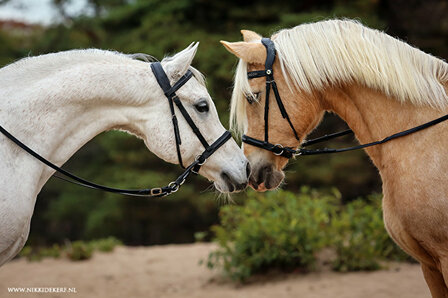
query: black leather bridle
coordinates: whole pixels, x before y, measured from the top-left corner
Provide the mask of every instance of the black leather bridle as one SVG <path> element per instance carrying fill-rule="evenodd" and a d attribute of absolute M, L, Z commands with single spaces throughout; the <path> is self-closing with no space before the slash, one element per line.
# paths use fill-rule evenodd
<path fill-rule="evenodd" d="M 52 163 L 34 151 L 12 135 L 0 125 L 0 132 L 28 153 L 43 163 L 66 177 L 54 176 L 65 181 L 86 187 L 100 190 L 115 193 L 131 196 L 156 197 L 162 197 L 175 192 L 180 188 L 191 173 L 197 174 L 200 168 L 212 154 L 218 150 L 221 146 L 232 137 L 229 131 L 224 132 L 216 141 L 209 145 L 182 104 L 175 92 L 185 84 L 192 76 L 192 73 L 189 69 L 172 87 L 167 76 L 160 63 L 160 62 L 151 63 L 151 68 L 159 84 L 168 100 L 171 113 L 178 159 L 180 164 L 185 170 L 177 179 L 169 183 L 167 186 L 155 188 L 139 189 L 138 190 L 114 188 L 97 184 L 79 177 L 63 169 Z M 188 167 L 184 167 L 180 150 L 181 140 L 177 119 L 174 108 L 174 103 L 176 105 L 187 122 L 205 149 Z"/>
<path fill-rule="evenodd" d="M 181 140 L 177 118 L 175 112 L 173 103 L 176 104 L 182 115 L 189 125 L 205 149 L 205 151 L 200 155 L 196 157 L 197 163 L 193 166 L 192 170 L 195 174 L 198 172 L 200 167 L 204 164 L 208 157 L 212 154 L 227 141 L 231 138 L 231 133 L 228 131 L 224 132 L 222 136 L 217 139 L 212 145 L 209 145 L 190 116 L 175 92 L 187 82 L 193 75 L 189 69 L 172 87 L 160 62 L 155 62 L 151 64 L 151 68 L 159 85 L 162 89 L 166 97 L 167 97 L 170 108 L 176 144 L 176 148 L 179 164 L 184 168 L 183 162 L 180 150 Z"/>
<path fill-rule="evenodd" d="M 274 79 L 273 66 L 276 55 L 275 44 L 270 38 L 262 38 L 261 43 L 265 46 L 267 54 L 264 70 L 247 72 L 248 79 L 266 77 L 266 90 L 264 116 L 264 140 L 260 140 L 246 135 L 242 135 L 242 141 L 247 144 L 272 152 L 273 154 L 287 158 L 291 158 L 295 156 L 337 153 L 361 149 L 385 143 L 391 140 L 411 134 L 429 127 L 444 121 L 448 120 L 448 115 L 446 115 L 418 126 L 392 135 L 378 141 L 351 147 L 337 149 L 331 148 L 326 148 L 310 150 L 304 148 L 304 147 L 345 135 L 354 133 L 351 129 L 327 135 L 311 140 L 302 143 L 300 148 L 295 149 L 291 147 L 287 147 L 280 144 L 274 144 L 269 142 L 268 128 L 269 118 L 269 99 L 271 87 L 272 88 L 276 102 L 283 118 L 286 119 L 293 132 L 295 138 L 300 142 L 300 138 L 297 133 L 282 102 L 277 86 Z"/>

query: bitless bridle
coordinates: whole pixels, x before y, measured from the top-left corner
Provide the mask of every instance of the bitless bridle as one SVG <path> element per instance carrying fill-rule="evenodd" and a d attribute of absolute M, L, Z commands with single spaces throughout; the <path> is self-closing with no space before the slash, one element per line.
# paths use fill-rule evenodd
<path fill-rule="evenodd" d="M 197 174 L 200 168 L 214 152 L 215 152 L 226 142 L 232 137 L 229 131 L 225 131 L 216 141 L 209 145 L 177 96 L 176 91 L 184 85 L 193 75 L 189 69 L 172 87 L 160 62 L 151 63 L 151 68 L 159 85 L 162 89 L 168 101 L 170 108 L 174 132 L 177 155 L 179 163 L 185 170 L 179 175 L 177 179 L 171 182 L 166 186 L 156 188 L 138 189 L 122 189 L 105 186 L 94 183 L 79 177 L 59 167 L 46 159 L 23 143 L 1 126 L 0 127 L 0 132 L 28 153 L 43 163 L 66 177 L 54 176 L 65 181 L 86 187 L 129 196 L 154 197 L 162 197 L 174 193 L 180 188 L 191 173 Z M 187 122 L 205 149 L 188 167 L 184 168 L 180 149 L 181 139 L 174 104 L 176 105 Z"/>
<path fill-rule="evenodd" d="M 286 158 L 290 158 L 301 155 L 312 155 L 337 153 L 361 149 L 385 143 L 391 140 L 411 134 L 442 122 L 448 120 L 448 115 L 446 115 L 418 126 L 392 135 L 387 137 L 382 140 L 350 147 L 337 149 L 331 148 L 326 148 L 310 150 L 304 148 L 304 147 L 345 135 L 354 133 L 351 129 L 327 135 L 311 140 L 302 143 L 300 147 L 296 149 L 278 144 L 269 143 L 268 127 L 269 123 L 269 99 L 271 87 L 282 116 L 288 123 L 292 130 L 295 138 L 300 142 L 300 138 L 284 106 L 279 93 L 276 83 L 274 79 L 273 66 L 276 56 L 275 44 L 270 38 L 262 38 L 261 42 L 266 49 L 267 55 L 265 63 L 265 70 L 253 71 L 247 73 L 248 79 L 266 77 L 266 90 L 264 114 L 264 140 L 260 140 L 246 135 L 242 135 L 242 141 L 247 144 L 269 151 L 276 155 L 281 156 Z"/>

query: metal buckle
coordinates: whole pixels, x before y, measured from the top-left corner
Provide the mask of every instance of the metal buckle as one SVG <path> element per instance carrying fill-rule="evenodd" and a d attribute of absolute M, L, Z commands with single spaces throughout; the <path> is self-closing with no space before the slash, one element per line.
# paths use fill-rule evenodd
<path fill-rule="evenodd" d="M 267 69 L 266 72 L 267 75 L 271 75 L 272 74 L 272 70 L 271 69 Z"/>
<path fill-rule="evenodd" d="M 284 153 L 284 148 L 281 144 L 277 144 L 275 145 L 274 145 L 273 149 L 277 148 L 281 149 L 280 153 L 276 153 L 275 151 L 272 151 L 274 155 L 280 156 L 281 155 Z"/>
<path fill-rule="evenodd" d="M 162 194 L 162 188 L 154 188 L 150 190 L 150 195 L 153 196 Z"/>
<path fill-rule="evenodd" d="M 172 188 L 171 189 L 171 193 L 174 193 L 178 191 L 180 186 L 180 185 L 173 181 L 172 183 L 171 181 L 168 185 L 168 187 Z"/>

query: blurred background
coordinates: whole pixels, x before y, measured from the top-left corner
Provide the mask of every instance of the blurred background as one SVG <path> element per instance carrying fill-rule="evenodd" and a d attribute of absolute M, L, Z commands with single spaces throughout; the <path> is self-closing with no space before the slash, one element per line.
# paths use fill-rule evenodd
<path fill-rule="evenodd" d="M 206 75 L 208 88 L 217 106 L 222 122 L 228 127 L 228 108 L 236 59 L 220 45 L 219 40 L 241 41 L 240 29 L 251 29 L 267 37 L 280 29 L 330 18 L 355 18 L 367 26 L 380 29 L 438 57 L 448 58 L 448 5 L 446 0 L 379 0 L 331 1 L 295 0 L 283 1 L 261 0 L 256 1 L 180 0 L 0 0 L 0 67 L 24 57 L 78 48 L 94 48 L 109 49 L 127 53 L 147 53 L 159 59 L 183 49 L 193 41 L 200 41 L 200 46 L 193 65 Z M 70 240 L 88 240 L 113 236 L 127 245 L 145 245 L 193 242 L 195 233 L 209 230 L 210 225 L 218 223 L 219 208 L 226 201 L 210 188 L 210 183 L 199 176 L 186 183 L 180 192 L 161 200 L 129 198 L 82 188 L 53 179 L 48 182 L 38 197 L 32 221 L 28 245 L 45 246 Z M 182 170 L 177 166 L 167 164 L 151 154 L 140 140 L 120 132 L 109 132 L 99 135 L 73 156 L 65 168 L 89 180 L 114 187 L 139 188 L 164 185 L 173 179 Z M 365 153 L 360 151 L 335 155 L 302 157 L 290 162 L 287 168 L 286 182 L 283 188 L 296 193 L 304 184 L 321 191 L 337 188 L 344 203 L 382 191 L 380 177 Z M 328 115 L 311 137 L 345 129 L 345 125 L 337 116 Z M 327 145 L 335 147 L 355 143 L 354 137 L 346 137 Z M 235 204 L 244 204 L 246 193 L 232 196 Z"/>

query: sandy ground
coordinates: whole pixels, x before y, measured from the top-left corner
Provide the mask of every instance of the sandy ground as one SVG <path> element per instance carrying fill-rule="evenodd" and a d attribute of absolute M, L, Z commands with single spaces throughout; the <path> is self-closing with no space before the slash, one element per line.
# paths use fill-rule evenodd
<path fill-rule="evenodd" d="M 218 273 L 209 271 L 205 266 L 198 266 L 199 260 L 207 257 L 209 251 L 213 249 L 213 244 L 190 244 L 132 248 L 128 247 L 117 247 L 113 253 L 96 253 L 91 260 L 79 262 L 71 262 L 65 259 L 46 259 L 40 262 L 28 262 L 23 259 L 14 260 L 0 268 L 0 297 L 112 297 L 196 297 L 200 298 L 241 297 L 247 298 L 264 297 L 301 297 L 305 298 L 324 297 L 365 298 L 376 297 L 400 297 L 415 298 L 430 297 L 429 293 L 418 265 L 408 264 L 390 264 L 388 270 L 372 272 L 350 273 L 343 274 L 326 271 L 306 274 L 293 273 L 275 276 L 269 279 L 263 278 L 246 286 L 238 286 L 220 278 Z M 77 293 L 8 293 L 8 287 L 45 287 L 74 288 Z"/>

